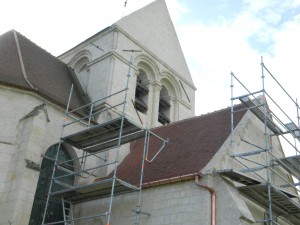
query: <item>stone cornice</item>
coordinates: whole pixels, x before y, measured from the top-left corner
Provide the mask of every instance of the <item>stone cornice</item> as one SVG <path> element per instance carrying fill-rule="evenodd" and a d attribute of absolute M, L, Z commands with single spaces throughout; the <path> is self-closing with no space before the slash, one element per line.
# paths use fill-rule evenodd
<path fill-rule="evenodd" d="M 97 58 L 90 62 L 87 66 L 89 67 L 103 60 L 112 56 L 113 56 L 124 63 L 125 64 L 129 64 L 128 59 L 127 59 L 117 52 L 115 51 L 111 51 Z M 138 71 L 138 68 L 134 65 L 132 63 L 131 68 L 134 69 L 136 71 Z"/>

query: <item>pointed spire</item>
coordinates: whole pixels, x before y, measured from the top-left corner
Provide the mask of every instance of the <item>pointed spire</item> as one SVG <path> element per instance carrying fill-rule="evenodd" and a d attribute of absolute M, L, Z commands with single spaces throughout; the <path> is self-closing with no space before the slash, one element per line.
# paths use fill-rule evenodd
<path fill-rule="evenodd" d="M 188 81 L 192 84 L 193 82 L 188 68 L 174 27 L 170 16 L 167 7 L 165 0 L 157 0 L 114 23 L 123 29 L 153 53 L 166 63 L 173 69 Z"/>

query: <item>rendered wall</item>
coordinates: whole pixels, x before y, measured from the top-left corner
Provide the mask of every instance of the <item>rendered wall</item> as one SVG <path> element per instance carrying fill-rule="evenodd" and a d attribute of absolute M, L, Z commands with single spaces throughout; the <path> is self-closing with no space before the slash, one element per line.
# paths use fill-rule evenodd
<path fill-rule="evenodd" d="M 242 169 L 251 168 L 255 168 L 259 165 L 266 165 L 266 155 L 264 152 L 259 154 L 252 155 L 248 157 L 243 157 L 247 159 L 237 157 L 235 158 L 231 157 L 232 155 L 246 153 L 257 150 L 259 149 L 251 144 L 253 144 L 262 148 L 265 148 L 264 124 L 254 115 L 249 110 L 242 120 L 237 126 L 233 132 L 233 136 L 228 138 L 220 149 L 213 158 L 203 170 L 203 174 L 210 174 L 217 171 L 230 170 L 232 169 L 238 172 Z M 253 202 L 240 195 L 239 198 L 245 202 L 255 220 L 262 220 L 266 211 L 264 209 Z M 284 157 L 284 153 L 278 138 L 279 137 L 273 136 L 272 141 L 268 141 L 271 147 L 272 154 L 278 158 Z M 262 178 L 267 179 L 267 173 L 265 168 L 257 171 L 244 173 L 244 175 L 250 177 L 259 181 L 264 182 Z M 287 183 L 272 172 L 271 171 L 270 182 L 277 187 Z M 278 173 L 282 177 L 287 180 L 289 180 L 290 176 L 287 171 L 278 166 L 274 166 L 272 169 Z M 242 185 L 225 178 L 232 187 L 237 187 Z M 284 190 L 295 195 L 298 194 L 294 188 L 285 188 Z M 282 225 L 290 224 L 279 218 L 278 219 Z M 232 147 L 229 146 L 232 140 Z M 269 161 L 272 158 L 268 157 Z M 246 143 L 245 141 L 249 142 L 250 144 Z"/>
<path fill-rule="evenodd" d="M 184 182 L 165 185 L 144 189 L 142 197 L 142 211 L 150 213 L 151 217 L 144 215 L 140 215 L 140 224 L 147 225 L 193 225 L 197 224 L 206 225 L 210 224 L 211 198 L 209 191 L 204 188 L 198 187 L 193 180 Z M 239 225 L 241 217 L 251 217 L 244 203 L 237 199 L 235 189 L 228 185 L 219 177 L 209 177 L 202 178 L 201 183 L 211 185 L 215 188 L 217 195 L 217 225 Z M 115 197 L 112 212 L 112 217 L 111 224 L 115 224 L 130 225 L 134 223 L 135 219 L 135 214 L 131 210 L 136 208 L 137 200 L 137 195 L 132 193 Z M 93 215 L 106 211 L 108 206 L 108 199 L 102 199 L 78 205 L 76 211 L 78 216 Z M 104 225 L 106 224 L 105 218 L 97 218 L 88 220 L 77 223 L 91 225 L 95 224 Z"/>

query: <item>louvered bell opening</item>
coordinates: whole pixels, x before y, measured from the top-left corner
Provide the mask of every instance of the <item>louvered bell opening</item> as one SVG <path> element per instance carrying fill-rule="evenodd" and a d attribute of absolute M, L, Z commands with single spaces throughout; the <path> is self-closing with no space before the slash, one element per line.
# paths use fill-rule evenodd
<path fill-rule="evenodd" d="M 145 113 L 147 111 L 148 107 L 146 103 L 142 100 L 142 97 L 147 95 L 149 91 L 148 86 L 147 88 L 144 84 L 143 86 L 141 79 L 138 78 L 137 81 L 136 89 L 135 100 L 135 108 L 139 111 Z"/>
<path fill-rule="evenodd" d="M 159 112 L 158 121 L 162 124 L 164 125 L 170 123 L 170 119 L 164 114 L 165 113 Z"/>
<path fill-rule="evenodd" d="M 159 104 L 164 107 L 166 108 L 170 108 L 171 106 L 171 104 L 166 100 L 162 98 L 160 98 L 160 100 Z"/>
<path fill-rule="evenodd" d="M 140 82 L 137 82 L 136 90 L 140 91 L 142 94 L 148 94 L 149 90 L 148 87 L 147 87 Z"/>
<path fill-rule="evenodd" d="M 148 108 L 146 103 L 140 98 L 135 98 L 135 106 L 138 111 L 142 112 L 146 112 Z"/>

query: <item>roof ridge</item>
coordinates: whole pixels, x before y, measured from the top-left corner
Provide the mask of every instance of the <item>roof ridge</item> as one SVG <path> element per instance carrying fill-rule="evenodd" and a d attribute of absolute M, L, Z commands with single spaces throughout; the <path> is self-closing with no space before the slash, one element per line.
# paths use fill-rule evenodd
<path fill-rule="evenodd" d="M 206 116 L 211 114 L 218 113 L 218 112 L 226 110 L 231 108 L 231 106 L 227 106 L 227 107 L 216 110 L 209 112 L 208 112 L 204 114 L 198 115 L 201 116 Z M 234 104 L 233 107 L 237 107 L 242 105 L 244 104 L 240 103 L 238 104 Z"/>
<path fill-rule="evenodd" d="M 22 34 L 14 29 L 10 31 L 15 31 L 18 35 L 30 42 L 41 50 L 48 54 L 52 57 L 59 61 L 61 63 L 67 66 L 67 64 L 62 61 L 55 56 L 51 53 L 49 52 L 45 49 L 37 44 L 33 41 Z"/>
<path fill-rule="evenodd" d="M 213 111 L 209 112 L 199 115 L 187 118 L 177 121 L 175 121 L 165 125 L 155 127 L 152 129 L 158 129 L 164 127 L 166 127 L 179 124 L 187 121 L 192 120 L 196 118 L 199 118 L 211 115 L 231 108 L 232 107 L 228 106 L 224 108 L 223 108 Z M 237 104 L 233 106 L 238 106 L 242 104 Z"/>
<path fill-rule="evenodd" d="M 23 75 L 23 77 L 27 83 L 32 89 L 37 90 L 36 86 L 35 88 L 34 86 L 29 80 L 27 74 L 26 69 L 24 65 L 22 52 L 19 41 L 17 34 L 18 33 L 14 30 L 12 31 L 14 36 L 16 46 L 19 59 L 22 73 Z"/>
<path fill-rule="evenodd" d="M 76 108 L 85 104 L 84 98 L 79 90 L 79 83 L 77 86 L 75 83 L 68 65 L 20 33 L 13 29 L 0 36 L 0 47 L 6 51 L 1 51 L 0 58 L 1 56 L 0 65 L 0 83 L 36 92 L 40 95 L 47 98 L 56 104 L 59 104 L 65 108 L 69 95 L 69 89 L 74 82 L 75 86 L 74 96 L 72 98 L 72 108 Z M 22 59 L 24 64 L 26 71 L 22 67 Z M 17 44 L 19 43 L 20 46 L 19 50 Z"/>

